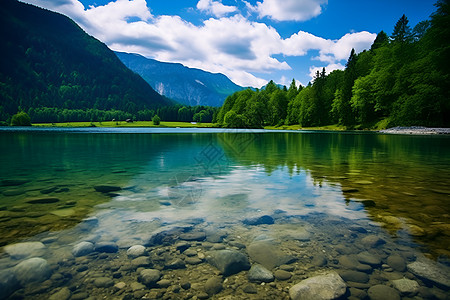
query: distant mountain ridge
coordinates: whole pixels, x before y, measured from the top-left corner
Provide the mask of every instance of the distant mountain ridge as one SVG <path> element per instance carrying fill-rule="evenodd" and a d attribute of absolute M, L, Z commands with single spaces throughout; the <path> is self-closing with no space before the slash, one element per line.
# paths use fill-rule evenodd
<path fill-rule="evenodd" d="M 139 76 L 127 68 L 107 46 L 86 33 L 73 21 L 66 16 L 14 0 L 0 0 L 0 36 L 2 37 L 0 73 L 0 118 L 16 113 L 18 109 L 26 110 L 39 107 L 51 107 L 69 109 L 79 109 L 120 110 L 132 113 L 145 109 L 153 109 L 174 103 L 156 92 Z"/>
<path fill-rule="evenodd" d="M 219 73 L 211 73 L 199 69 L 189 68 L 181 64 L 160 62 L 156 60 L 147 58 L 138 54 L 116 52 L 116 54 L 123 63 L 129 68 L 138 74 L 152 86 L 157 91 L 162 95 L 186 105 L 197 105 L 220 106 L 222 105 L 227 96 L 244 89 L 243 87 L 237 85 L 224 75 Z"/>

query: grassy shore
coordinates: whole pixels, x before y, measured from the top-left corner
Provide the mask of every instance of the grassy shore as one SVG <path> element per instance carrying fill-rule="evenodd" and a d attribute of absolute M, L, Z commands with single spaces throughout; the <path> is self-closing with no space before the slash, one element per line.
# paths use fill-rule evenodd
<path fill-rule="evenodd" d="M 133 122 L 117 121 L 107 121 L 103 122 L 76 122 L 54 123 L 36 123 L 32 126 L 41 127 L 143 127 L 178 128 L 206 128 L 217 127 L 212 123 L 202 123 L 180 122 L 165 122 L 161 121 L 160 125 L 154 125 L 152 121 L 139 121 Z"/>

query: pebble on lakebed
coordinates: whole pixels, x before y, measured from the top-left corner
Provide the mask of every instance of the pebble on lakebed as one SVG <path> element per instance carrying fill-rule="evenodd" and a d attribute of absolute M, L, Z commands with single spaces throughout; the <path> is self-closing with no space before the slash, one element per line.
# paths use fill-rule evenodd
<path fill-rule="evenodd" d="M 325 231 L 317 231 L 314 225 L 315 219 L 305 221 L 300 218 L 296 222 L 303 239 L 279 238 L 281 232 L 268 230 L 268 226 L 278 226 L 287 220 L 276 219 L 274 224 L 247 225 L 242 222 L 241 229 L 230 229 L 223 233 L 223 242 L 208 242 L 210 230 L 205 230 L 206 224 L 199 223 L 184 230 L 157 231 L 158 239 L 150 237 L 151 243 L 131 244 L 124 246 L 93 236 L 70 244 L 67 251 L 61 251 L 50 244 L 37 241 L 14 244 L 4 247 L 9 259 L 6 271 L 0 270 L 0 299 L 14 298 L 58 299 L 97 299 L 107 297 L 117 299 L 196 299 L 333 299 L 347 297 L 353 299 L 399 299 L 409 297 L 444 299 L 450 288 L 449 267 L 412 254 L 402 246 L 398 247 L 394 241 L 370 224 L 330 221 Z M 309 238 L 303 238 L 306 230 Z M 32 257 L 37 253 L 43 257 Z"/>

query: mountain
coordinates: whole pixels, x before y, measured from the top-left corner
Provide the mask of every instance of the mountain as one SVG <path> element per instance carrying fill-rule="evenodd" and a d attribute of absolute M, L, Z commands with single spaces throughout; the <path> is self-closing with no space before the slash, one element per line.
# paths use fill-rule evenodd
<path fill-rule="evenodd" d="M 141 77 L 127 68 L 107 46 L 86 33 L 74 22 L 66 16 L 14 0 L 0 0 L 0 34 L 2 41 L 0 52 L 1 61 L 0 68 L 0 117 L 16 113 L 19 109 L 26 110 L 39 107 L 51 107 L 73 109 L 86 109 L 93 108 L 105 110 L 115 109 L 133 113 L 145 109 L 152 109 L 174 103 L 153 90 Z"/>
<path fill-rule="evenodd" d="M 160 62 L 156 60 L 146 58 L 140 55 L 120 52 L 115 52 L 120 60 L 129 68 L 141 76 L 156 90 L 161 94 L 167 97 L 175 100 L 181 103 L 194 106 L 195 105 L 221 106 L 226 98 L 233 93 L 245 89 L 235 84 L 223 74 L 214 74 L 202 70 L 186 67 L 181 64 Z"/>

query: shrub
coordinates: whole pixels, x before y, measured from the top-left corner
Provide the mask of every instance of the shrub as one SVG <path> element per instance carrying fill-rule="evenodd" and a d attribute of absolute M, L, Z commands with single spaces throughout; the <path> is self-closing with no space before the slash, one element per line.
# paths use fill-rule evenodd
<path fill-rule="evenodd" d="M 12 116 L 11 121 L 11 125 L 14 126 L 31 126 L 31 119 L 28 114 L 22 111 Z"/>
<path fill-rule="evenodd" d="M 160 117 L 158 115 L 154 115 L 156 116 L 153 116 L 152 120 L 154 125 L 160 125 L 160 121 L 161 121 Z"/>

